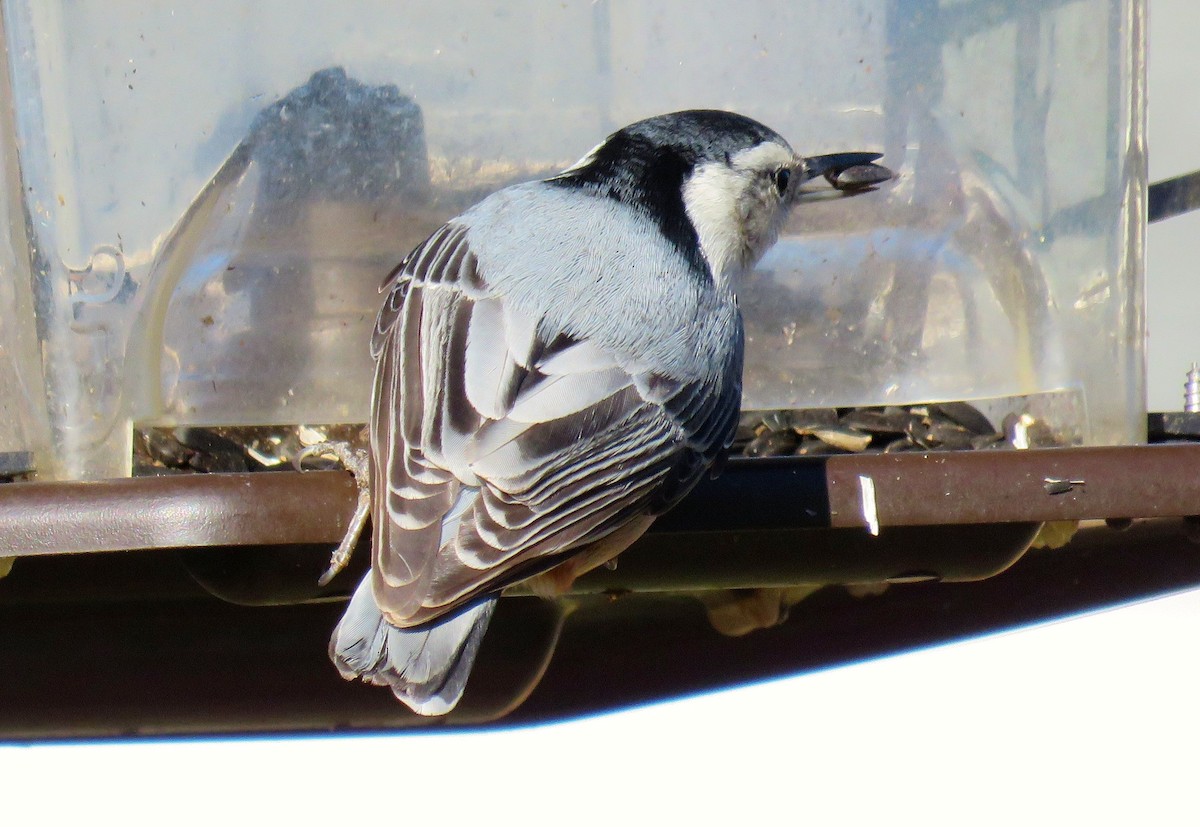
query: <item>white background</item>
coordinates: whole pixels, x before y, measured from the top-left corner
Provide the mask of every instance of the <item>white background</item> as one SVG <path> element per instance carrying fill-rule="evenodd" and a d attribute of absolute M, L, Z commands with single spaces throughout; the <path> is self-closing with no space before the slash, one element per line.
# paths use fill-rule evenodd
<path fill-rule="evenodd" d="M 780 681 L 559 725 L 486 734 L 323 739 L 212 741 L 0 748 L 0 823 L 7 825 L 84 823 L 155 824 L 334 823 L 450 825 L 471 818 L 500 823 L 606 824 L 745 823 L 770 817 L 783 823 L 1104 824 L 1200 824 L 1200 592 L 1192 592 L 1080 618 Z M 1148 263 L 1150 409 L 1179 408 L 1186 365 L 1200 357 L 1200 277 L 1195 249 L 1200 242 L 1199 212 L 1150 228 Z M 1152 180 L 1200 168 L 1200 59 L 1194 56 L 1200 13 L 1197 0 L 1151 0 L 1149 112 Z"/>

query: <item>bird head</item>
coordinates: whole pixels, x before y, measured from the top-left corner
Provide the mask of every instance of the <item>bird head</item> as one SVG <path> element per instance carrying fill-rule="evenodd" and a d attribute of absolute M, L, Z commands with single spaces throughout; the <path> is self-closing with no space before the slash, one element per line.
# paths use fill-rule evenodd
<path fill-rule="evenodd" d="M 648 118 L 616 131 L 566 171 L 551 179 L 551 183 L 580 188 L 624 202 L 654 221 L 667 239 L 698 268 L 706 271 L 718 286 L 731 286 L 741 274 L 749 270 L 775 241 L 803 181 L 853 165 L 867 163 L 879 156 L 859 153 L 808 159 L 799 156 L 779 134 L 749 117 L 719 110 L 689 110 Z"/>

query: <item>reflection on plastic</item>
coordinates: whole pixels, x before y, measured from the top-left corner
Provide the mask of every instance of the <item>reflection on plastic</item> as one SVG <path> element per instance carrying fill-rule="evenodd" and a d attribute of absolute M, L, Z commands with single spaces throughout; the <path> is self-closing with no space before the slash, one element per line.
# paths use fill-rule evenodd
<path fill-rule="evenodd" d="M 1144 436 L 1140 257 L 1144 193 L 1141 0 L 963 3 L 928 0 L 856 0 L 836 7 L 814 1 L 678 7 L 623 2 L 396 4 L 380 2 L 319 7 L 231 0 L 155 10 L 135 1 L 6 0 L 3 8 L 20 175 L 6 182 L 23 215 L 28 247 L 10 257 L 31 270 L 47 412 L 30 400 L 20 414 L 53 434 L 45 476 L 92 478 L 129 474 L 133 425 L 357 423 L 366 419 L 371 367 L 366 345 L 383 277 L 434 227 L 494 189 L 568 165 L 613 128 L 649 114 L 700 105 L 739 110 L 778 129 L 805 155 L 846 148 L 881 152 L 899 180 L 876 192 L 849 199 L 815 194 L 739 294 L 747 321 L 746 406 L 761 409 L 1017 397 L 1065 391 L 1078 398 L 1073 421 L 1058 424 L 1089 442 L 1128 442 Z M 18 381 L 0 364 L 4 395 Z M 16 335 L 0 326 L 0 348 Z"/>
<path fill-rule="evenodd" d="M 368 87 L 348 78 L 342 69 L 324 70 L 258 115 L 244 140 L 171 235 L 151 270 L 152 298 L 143 308 L 144 326 L 139 326 L 142 363 L 133 377 L 161 376 L 161 395 L 143 397 L 135 418 L 180 423 L 259 424 L 365 420 L 372 368 L 365 344 L 378 300 L 377 284 L 396 263 L 401 245 L 418 243 L 438 220 L 423 216 L 429 201 L 428 167 L 421 110 L 393 86 Z"/>

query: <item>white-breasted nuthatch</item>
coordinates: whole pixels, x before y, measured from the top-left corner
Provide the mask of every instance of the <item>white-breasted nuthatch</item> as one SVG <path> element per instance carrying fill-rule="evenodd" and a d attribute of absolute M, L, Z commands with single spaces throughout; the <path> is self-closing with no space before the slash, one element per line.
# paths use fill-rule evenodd
<path fill-rule="evenodd" d="M 406 257 L 390 278 L 370 346 L 377 363 L 372 406 L 370 468 L 374 533 L 371 573 L 358 588 L 330 643 L 331 656 L 344 676 L 390 686 L 395 695 L 420 714 L 443 714 L 457 704 L 501 588 L 536 574 L 563 589 L 579 574 L 616 556 L 693 487 L 732 440 L 740 409 L 743 331 L 734 285 L 774 242 L 801 183 L 820 174 L 842 188 L 862 188 L 888 178 L 873 152 L 800 158 L 776 132 L 746 117 L 724 111 L 686 111 L 646 119 L 615 132 L 573 166 L 552 178 L 502 189 L 445 225 Z"/>

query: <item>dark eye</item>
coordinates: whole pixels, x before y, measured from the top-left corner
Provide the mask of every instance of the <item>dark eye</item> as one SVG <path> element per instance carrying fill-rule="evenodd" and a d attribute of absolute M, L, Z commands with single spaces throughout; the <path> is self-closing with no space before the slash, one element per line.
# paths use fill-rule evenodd
<path fill-rule="evenodd" d="M 791 172 L 789 168 L 781 168 L 776 170 L 773 176 L 774 182 L 778 192 L 781 195 L 785 194 L 790 180 Z"/>

